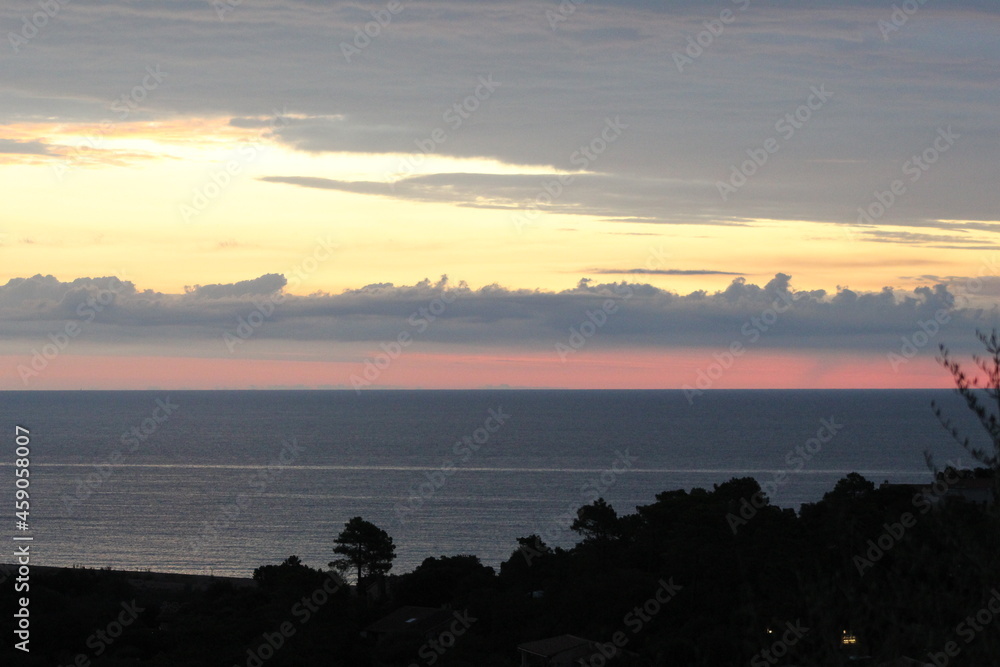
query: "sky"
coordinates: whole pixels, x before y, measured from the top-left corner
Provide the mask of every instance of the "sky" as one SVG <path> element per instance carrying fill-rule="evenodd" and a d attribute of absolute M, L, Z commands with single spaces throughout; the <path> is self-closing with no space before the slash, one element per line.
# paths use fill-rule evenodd
<path fill-rule="evenodd" d="M 653 2 L 649 0 L 374 0 L 9 0 L 0 7 L 0 389 L 293 388 L 660 388 L 697 392 L 736 388 L 946 387 L 951 377 L 934 359 L 941 343 L 965 357 L 977 349 L 975 331 L 998 327 L 1000 200 L 996 165 L 1000 150 L 1000 6 L 992 0 L 737 0 Z"/>

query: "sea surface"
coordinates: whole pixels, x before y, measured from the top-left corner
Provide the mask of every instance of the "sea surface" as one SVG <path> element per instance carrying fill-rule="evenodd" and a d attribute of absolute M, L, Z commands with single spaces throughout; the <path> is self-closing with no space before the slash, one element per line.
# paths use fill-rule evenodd
<path fill-rule="evenodd" d="M 348 519 L 359 515 L 385 529 L 398 545 L 394 572 L 408 572 L 429 556 L 474 554 L 493 567 L 510 556 L 518 537 L 538 532 L 552 545 L 572 546 L 576 536 L 567 527 L 568 512 L 602 495 L 622 514 L 654 501 L 659 491 L 711 487 L 735 477 L 752 476 L 767 486 L 772 502 L 790 508 L 817 501 L 844 475 L 855 470 L 874 482 L 918 482 L 930 479 L 924 451 L 933 451 L 938 464 L 974 462 L 940 425 L 929 404 L 935 398 L 968 434 L 979 437 L 971 415 L 954 392 L 935 390 L 710 391 L 689 403 L 681 391 L 494 391 L 152 391 L 0 392 L 0 502 L 7 516 L 3 533 L 33 536 L 34 564 L 102 567 L 249 577 L 255 567 L 298 555 L 307 565 L 324 568 L 333 557 L 333 540 Z M 15 426 L 30 430 L 30 516 L 28 532 L 16 530 L 14 511 Z M 785 482 L 773 484 L 780 472 L 790 472 Z"/>

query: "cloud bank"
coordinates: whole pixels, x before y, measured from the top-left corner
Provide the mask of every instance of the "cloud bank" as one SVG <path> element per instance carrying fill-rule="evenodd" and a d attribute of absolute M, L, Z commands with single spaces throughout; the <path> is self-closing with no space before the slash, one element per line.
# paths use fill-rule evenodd
<path fill-rule="evenodd" d="M 78 339 L 95 349 L 114 346 L 148 345 L 167 355 L 188 351 L 227 356 L 222 340 L 249 321 L 254 333 L 239 353 L 271 355 L 277 350 L 318 352 L 342 344 L 373 347 L 407 332 L 422 343 L 496 350 L 549 350 L 584 322 L 605 319 L 591 342 L 596 350 L 726 348 L 735 340 L 746 342 L 747 330 L 755 331 L 752 343 L 763 349 L 786 351 L 844 351 L 878 354 L 891 352 L 928 322 L 937 321 L 934 346 L 941 341 L 961 350 L 974 345 L 974 329 L 991 327 L 997 312 L 975 306 L 968 296 L 952 292 L 962 285 L 941 283 L 906 292 L 886 288 L 878 292 L 857 292 L 842 286 L 834 292 L 795 290 L 790 276 L 780 273 L 762 286 L 736 277 L 725 290 L 681 294 L 637 282 L 598 282 L 583 277 L 574 287 L 558 291 L 509 289 L 497 284 L 475 288 L 443 278 L 410 285 L 372 284 L 333 295 L 294 296 L 283 292 L 284 276 L 272 274 L 227 285 L 197 286 L 180 295 L 141 290 L 129 281 L 112 277 L 82 278 L 64 283 L 49 275 L 15 279 L 0 287 L 0 354 L 22 354 L 71 322 L 82 327 Z M 997 291 L 995 279 L 981 292 Z"/>

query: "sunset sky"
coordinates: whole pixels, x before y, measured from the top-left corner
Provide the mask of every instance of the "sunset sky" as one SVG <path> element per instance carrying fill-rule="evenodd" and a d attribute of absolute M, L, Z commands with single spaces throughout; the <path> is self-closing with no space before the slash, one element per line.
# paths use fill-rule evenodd
<path fill-rule="evenodd" d="M 12 0 L 0 6 L 0 389 L 516 387 L 618 388 L 947 387 L 950 379 L 933 359 L 940 342 L 964 355 L 976 348 L 975 330 L 999 326 L 1000 6 L 995 1 L 785 0 L 652 1 L 292 0 Z"/>

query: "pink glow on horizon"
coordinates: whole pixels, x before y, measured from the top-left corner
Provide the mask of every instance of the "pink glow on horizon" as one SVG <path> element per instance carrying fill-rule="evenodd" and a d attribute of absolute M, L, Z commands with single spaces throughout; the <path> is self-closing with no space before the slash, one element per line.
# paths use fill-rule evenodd
<path fill-rule="evenodd" d="M 916 358 L 893 369 L 885 356 L 838 353 L 782 353 L 765 351 L 736 358 L 724 369 L 715 350 L 680 349 L 671 351 L 639 350 L 624 352 L 576 352 L 563 361 L 553 353 L 524 352 L 463 354 L 432 354 L 412 352 L 402 355 L 374 377 L 370 368 L 371 384 L 362 388 L 469 389 L 486 387 L 596 389 L 680 389 L 686 386 L 709 389 L 846 388 L 951 388 L 951 378 L 932 358 Z M 16 367 L 30 363 L 25 357 L 0 356 L 0 389 L 178 389 L 353 388 L 352 378 L 364 379 L 365 361 L 303 361 L 135 356 L 63 356 L 53 359 L 46 368 L 23 383 Z"/>

